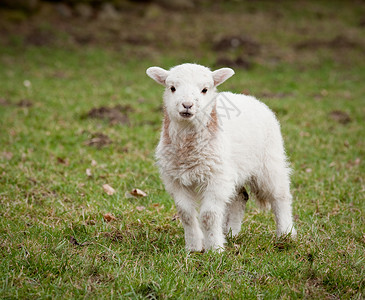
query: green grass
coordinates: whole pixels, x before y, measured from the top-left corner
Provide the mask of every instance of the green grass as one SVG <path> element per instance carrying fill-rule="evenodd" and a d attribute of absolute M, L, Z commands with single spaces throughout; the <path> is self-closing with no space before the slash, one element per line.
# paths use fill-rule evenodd
<path fill-rule="evenodd" d="M 255 62 L 252 70 L 240 70 L 219 90 L 248 91 L 260 98 L 276 112 L 281 124 L 287 151 L 293 168 L 292 185 L 295 220 L 299 235 L 296 241 L 279 240 L 275 238 L 275 226 L 272 213 L 258 210 L 253 201 L 249 201 L 240 235 L 227 241 L 225 253 L 189 254 L 185 252 L 182 225 L 173 217 L 176 213 L 172 199 L 165 191 L 154 162 L 154 149 L 158 141 L 161 122 L 161 88 L 145 75 L 145 68 L 156 64 L 166 67 L 188 60 L 214 65 L 216 54 L 208 50 L 206 45 L 185 54 L 164 49 L 156 56 L 125 56 L 126 52 L 96 47 L 33 47 L 17 43 L 4 44 L 0 49 L 0 98 L 8 101 L 0 105 L 0 297 L 5 299 L 20 298 L 71 298 L 230 299 L 322 298 L 361 299 L 365 296 L 365 219 L 364 215 L 365 131 L 365 66 L 362 52 L 357 49 L 323 49 L 292 54 L 289 45 L 295 41 L 296 28 L 280 34 L 282 27 L 293 23 L 298 12 L 294 6 L 281 12 L 287 17 L 274 29 L 283 58 L 270 64 L 270 54 L 263 53 Z M 85 117 L 91 108 L 103 106 L 113 107 L 118 104 L 131 106 L 128 116 L 131 124 L 111 124 L 106 121 Z M 344 9 L 343 17 L 337 17 L 334 27 L 341 25 L 358 38 L 364 29 L 354 29 L 351 16 L 359 16 L 358 9 L 354 6 Z M 309 31 L 314 31 L 311 17 L 317 7 L 322 13 L 332 15 L 335 8 L 313 3 L 307 7 L 298 26 L 307 26 Z M 96 132 L 106 134 L 113 142 L 100 148 L 86 145 Z M 334 109 L 346 113 L 352 120 L 344 125 L 329 116 Z M 144 198 L 129 198 L 124 194 L 137 187 L 149 195 Z M 106 195 L 102 186 L 107 183 L 117 191 L 113 196 Z M 108 212 L 117 219 L 107 223 L 102 216 Z M 332 25 L 330 18 L 319 21 L 325 29 Z M 33 103 L 29 108 L 18 104 L 23 98 Z M 233 13 L 231 7 L 227 5 L 226 17 Z M 24 86 L 25 80 L 30 80 L 31 87 Z M 260 24 L 260 13 L 253 18 Z M 86 169 L 91 169 L 92 176 L 87 176 Z M 230 29 L 221 28 L 222 32 L 228 34 Z"/>

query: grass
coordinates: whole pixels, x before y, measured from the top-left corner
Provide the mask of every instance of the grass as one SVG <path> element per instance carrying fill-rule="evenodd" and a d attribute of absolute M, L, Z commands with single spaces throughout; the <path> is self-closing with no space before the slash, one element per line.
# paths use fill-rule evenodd
<path fill-rule="evenodd" d="M 145 75 L 145 68 L 156 64 L 167 67 L 188 60 L 213 66 L 217 55 L 205 43 L 184 54 L 166 49 L 147 57 L 127 56 L 133 48 L 120 51 L 104 48 L 99 45 L 58 47 L 54 46 L 28 46 L 16 33 L 0 49 L 0 171 L 0 297 L 5 299 L 26 298 L 141 298 L 226 299 L 259 298 L 360 299 L 364 298 L 365 276 L 364 162 L 365 154 L 364 64 L 362 51 L 356 48 L 334 49 L 323 48 L 298 52 L 292 50 L 291 45 L 298 41 L 297 26 L 306 28 L 315 38 L 323 39 L 322 33 L 314 34 L 316 25 L 329 32 L 343 26 L 345 33 L 361 44 L 363 29 L 354 27 L 354 18 L 359 15 L 359 8 L 354 5 L 341 7 L 344 15 L 332 20 L 334 7 L 344 5 L 336 2 L 330 7 L 324 2 L 310 3 L 303 8 L 299 24 L 295 23 L 298 12 L 295 6 L 288 6 L 283 11 L 284 17 L 272 31 L 277 40 L 275 55 L 280 55 L 279 61 L 273 60 L 269 51 L 272 37 L 260 35 L 256 38 L 261 42 L 269 41 L 259 56 L 253 58 L 254 68 L 250 70 L 236 69 L 236 74 L 219 90 L 248 91 L 260 98 L 276 112 L 281 123 L 287 151 L 293 167 L 292 186 L 294 197 L 294 214 L 299 236 L 296 241 L 275 239 L 275 225 L 272 213 L 261 211 L 249 200 L 240 236 L 227 240 L 227 250 L 223 253 L 188 254 L 184 250 L 183 230 L 170 196 L 165 192 L 154 163 L 154 149 L 158 141 L 161 122 L 161 88 Z M 93 107 L 112 107 L 118 104 L 128 111 L 129 123 L 112 124 L 107 121 L 86 117 Z M 87 144 L 98 132 L 108 136 L 112 143 L 95 147 Z M 256 26 L 261 24 L 263 15 L 272 13 L 272 6 L 266 10 L 258 5 L 257 14 L 248 14 Z M 130 198 L 126 196 L 135 187 L 147 192 L 148 197 Z M 116 190 L 116 194 L 108 195 L 103 191 L 103 184 L 108 184 Z M 331 116 L 333 110 L 350 119 L 343 122 Z M 222 18 L 226 20 L 234 13 L 229 4 Z M 235 28 L 221 28 L 220 34 L 234 34 Z M 108 222 L 102 217 L 108 212 L 116 219 Z M 324 16 L 324 20 L 313 17 L 318 11 Z M 279 32 L 290 23 L 287 34 Z M 190 19 L 197 21 L 193 14 Z"/>

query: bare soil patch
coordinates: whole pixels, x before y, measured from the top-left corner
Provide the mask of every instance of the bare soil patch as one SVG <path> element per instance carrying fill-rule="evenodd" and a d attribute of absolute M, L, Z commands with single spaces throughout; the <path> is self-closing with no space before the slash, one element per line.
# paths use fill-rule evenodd
<path fill-rule="evenodd" d="M 11 104 L 8 100 L 4 98 L 0 98 L 0 106 L 7 106 L 11 105 Z"/>
<path fill-rule="evenodd" d="M 248 70 L 252 68 L 253 66 L 252 62 L 251 62 L 248 60 L 241 57 L 239 57 L 235 59 L 233 59 L 221 57 L 217 59 L 216 64 L 217 67 L 224 67 L 239 68 Z"/>
<path fill-rule="evenodd" d="M 106 107 L 104 106 L 96 108 L 91 109 L 87 114 L 87 118 L 92 118 L 101 119 L 109 121 L 109 123 L 113 125 L 116 124 L 130 124 L 129 118 L 127 114 L 130 112 L 134 111 L 133 107 L 129 105 L 117 105 L 113 107 Z"/>
<path fill-rule="evenodd" d="M 226 51 L 234 49 L 238 49 L 243 53 L 244 53 L 248 55 L 256 55 L 259 53 L 260 49 L 260 44 L 252 40 L 251 38 L 238 36 L 225 36 L 218 41 L 213 44 L 213 50 L 218 51 Z"/>
<path fill-rule="evenodd" d="M 295 47 L 297 50 L 308 49 L 315 49 L 324 48 L 324 47 L 332 49 L 347 48 L 363 48 L 363 46 L 358 42 L 356 42 L 346 37 L 346 36 L 339 35 L 330 40 L 309 39 L 309 40 L 296 44 Z"/>
<path fill-rule="evenodd" d="M 341 124 L 347 124 L 351 122 L 351 118 L 349 114 L 343 111 L 337 110 L 333 110 L 335 111 L 330 112 L 329 117 L 335 121 Z"/>
<path fill-rule="evenodd" d="M 16 105 L 19 107 L 31 107 L 33 106 L 33 102 L 31 100 L 27 99 L 23 99 L 19 101 Z"/>

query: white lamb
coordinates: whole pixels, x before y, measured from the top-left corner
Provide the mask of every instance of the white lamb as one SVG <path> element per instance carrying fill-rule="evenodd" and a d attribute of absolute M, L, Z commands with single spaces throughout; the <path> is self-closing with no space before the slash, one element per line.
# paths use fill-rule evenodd
<path fill-rule="evenodd" d="M 217 93 L 216 87 L 235 73 L 231 68 L 223 68 L 212 72 L 209 68 L 195 64 L 183 64 L 172 68 L 168 71 L 158 67 L 147 68 L 147 75 L 166 87 L 163 98 L 164 102 L 164 118 L 160 141 L 157 147 L 156 156 L 162 179 L 167 190 L 174 199 L 178 213 L 184 227 L 186 247 L 188 251 L 216 250 L 221 252 L 224 248 L 225 234 L 230 233 L 234 235 L 239 233 L 246 203 L 248 196 L 244 186 L 248 185 L 260 206 L 271 206 L 276 218 L 278 236 L 290 234 L 295 237 L 296 233 L 293 225 L 292 216 L 289 170 L 279 123 L 271 110 L 264 104 L 253 97 L 227 92 Z"/>

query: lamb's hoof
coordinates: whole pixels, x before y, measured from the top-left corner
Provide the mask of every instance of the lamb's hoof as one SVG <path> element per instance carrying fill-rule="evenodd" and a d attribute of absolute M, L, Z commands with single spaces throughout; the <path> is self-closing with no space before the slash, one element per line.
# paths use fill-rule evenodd
<path fill-rule="evenodd" d="M 209 248 L 205 251 L 210 251 L 216 253 L 221 253 L 225 251 L 225 250 L 224 246 L 213 246 Z"/>
<path fill-rule="evenodd" d="M 198 247 L 186 246 L 185 248 L 187 252 L 192 253 L 204 253 L 204 248 L 202 247 Z"/>
<path fill-rule="evenodd" d="M 218 248 L 213 250 L 214 252 L 218 253 L 222 253 L 226 250 L 222 247 L 220 247 Z"/>
<path fill-rule="evenodd" d="M 297 236 L 297 232 L 295 228 L 293 227 L 294 228 L 290 228 L 292 229 L 287 231 L 281 232 L 277 232 L 277 236 L 278 238 L 282 238 L 286 239 L 286 238 L 295 240 Z"/>

